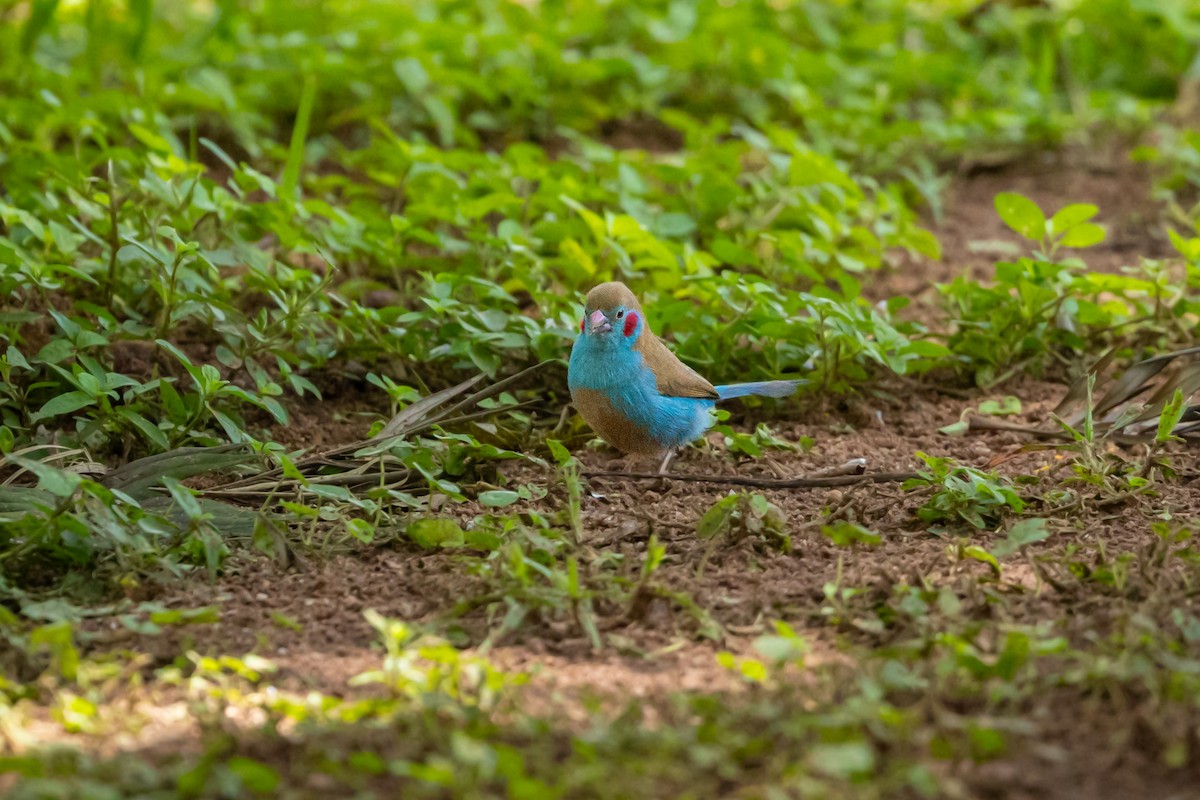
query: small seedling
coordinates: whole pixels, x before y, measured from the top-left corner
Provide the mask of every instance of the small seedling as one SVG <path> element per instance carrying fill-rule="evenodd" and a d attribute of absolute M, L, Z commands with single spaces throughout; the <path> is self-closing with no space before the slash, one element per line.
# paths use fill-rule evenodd
<path fill-rule="evenodd" d="M 918 470 L 918 477 L 906 481 L 902 488 L 909 490 L 921 489 L 932 490 L 932 495 L 916 512 L 920 520 L 928 524 L 953 524 L 965 522 L 978 529 L 987 529 L 995 526 L 1006 513 L 1021 513 L 1025 503 L 1007 480 L 992 472 L 987 472 L 956 463 L 952 459 L 934 457 L 918 451 L 917 456 L 925 463 L 927 470 Z"/>

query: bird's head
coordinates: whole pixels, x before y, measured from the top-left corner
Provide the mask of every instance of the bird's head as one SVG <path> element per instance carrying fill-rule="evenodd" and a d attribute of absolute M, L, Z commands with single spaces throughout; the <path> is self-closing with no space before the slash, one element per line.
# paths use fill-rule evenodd
<path fill-rule="evenodd" d="M 585 308 L 580 330 L 581 336 L 594 337 L 598 341 L 620 343 L 631 346 L 646 328 L 644 316 L 636 296 L 622 282 L 608 282 L 596 286 L 588 294 L 585 301 Z"/>

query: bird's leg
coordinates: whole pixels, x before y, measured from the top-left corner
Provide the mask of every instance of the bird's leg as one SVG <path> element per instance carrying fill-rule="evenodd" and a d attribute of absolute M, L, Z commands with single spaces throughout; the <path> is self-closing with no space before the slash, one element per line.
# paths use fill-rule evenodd
<path fill-rule="evenodd" d="M 677 448 L 671 448 L 666 453 L 658 469 L 658 473 L 661 477 L 654 483 L 654 489 L 661 493 L 667 493 L 670 489 L 670 484 L 666 477 L 667 475 L 667 468 L 677 455 L 680 450 Z"/>

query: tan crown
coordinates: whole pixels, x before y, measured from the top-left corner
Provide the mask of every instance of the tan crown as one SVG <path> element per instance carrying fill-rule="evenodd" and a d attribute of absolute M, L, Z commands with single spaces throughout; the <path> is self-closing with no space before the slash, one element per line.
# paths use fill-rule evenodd
<path fill-rule="evenodd" d="M 626 285 L 618 281 L 613 281 L 597 285 L 587 294 L 585 302 L 585 311 L 590 312 L 596 310 L 608 312 L 620 306 L 641 312 L 640 302 Z"/>

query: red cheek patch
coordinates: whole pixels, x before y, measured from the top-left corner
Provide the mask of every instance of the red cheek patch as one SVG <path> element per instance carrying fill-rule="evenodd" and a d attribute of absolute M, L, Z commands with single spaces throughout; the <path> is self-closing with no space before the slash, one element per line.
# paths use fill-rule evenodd
<path fill-rule="evenodd" d="M 639 320 L 638 315 L 633 312 L 628 312 L 625 318 L 623 332 L 626 337 L 632 336 L 637 327 Z"/>
<path fill-rule="evenodd" d="M 581 334 L 586 333 L 586 328 L 587 320 L 586 316 L 581 320 L 580 331 Z"/>

